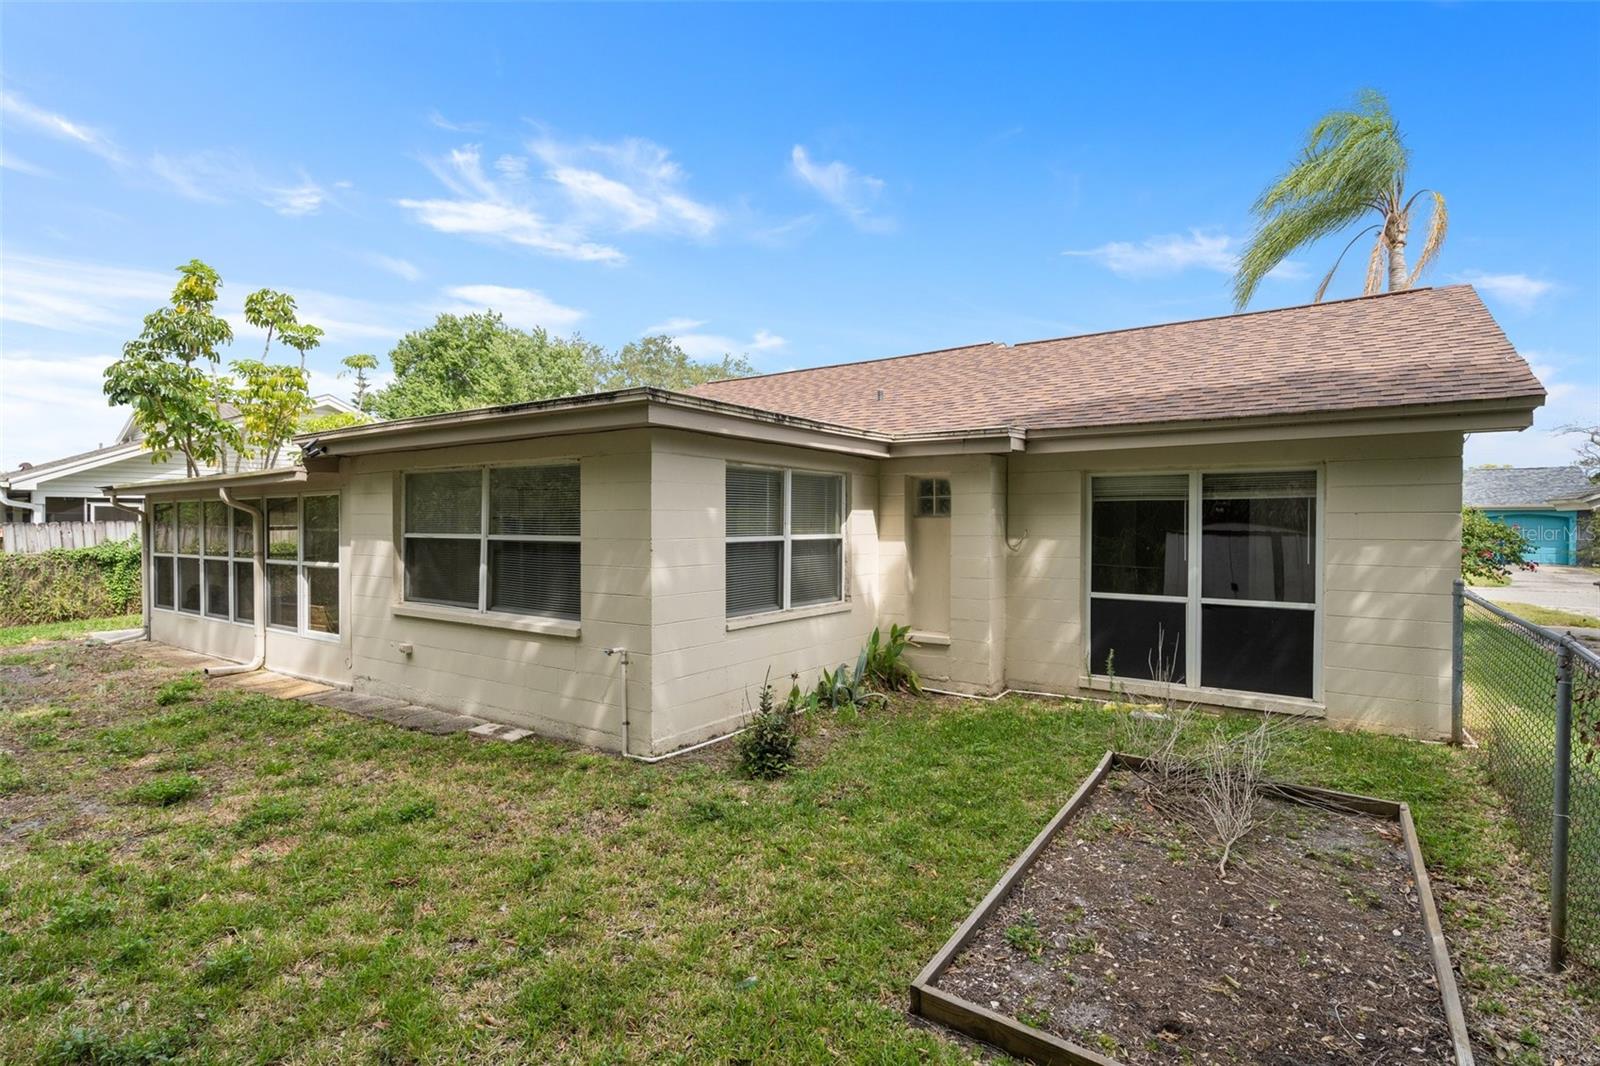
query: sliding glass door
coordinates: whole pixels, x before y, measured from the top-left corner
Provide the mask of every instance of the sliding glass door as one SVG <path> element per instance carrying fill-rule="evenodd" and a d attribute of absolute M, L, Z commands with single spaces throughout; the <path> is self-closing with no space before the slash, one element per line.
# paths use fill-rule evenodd
<path fill-rule="evenodd" d="M 1316 474 L 1313 470 L 1096 476 L 1091 479 L 1089 634 L 1091 673 L 1310 699 L 1316 692 L 1319 554 Z"/>

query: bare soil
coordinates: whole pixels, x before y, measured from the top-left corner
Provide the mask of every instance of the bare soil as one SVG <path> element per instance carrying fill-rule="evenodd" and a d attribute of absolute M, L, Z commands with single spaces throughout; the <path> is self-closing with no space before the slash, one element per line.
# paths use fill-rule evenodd
<path fill-rule="evenodd" d="M 1271 800 L 1260 828 L 1236 849 L 1226 877 L 1219 875 L 1215 853 L 1188 824 L 1151 805 L 1145 784 L 1132 774 L 1113 774 L 1056 838 L 936 984 L 965 998 L 1129 1064 L 1185 1062 L 1246 1062 L 1277 1066 L 1343 1063 L 1449 1063 L 1453 1057 L 1414 882 L 1398 825 L 1377 818 Z"/>

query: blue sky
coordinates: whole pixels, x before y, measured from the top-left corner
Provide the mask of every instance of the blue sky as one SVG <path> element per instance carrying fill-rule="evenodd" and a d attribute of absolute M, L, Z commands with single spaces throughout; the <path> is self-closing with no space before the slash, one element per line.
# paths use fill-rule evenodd
<path fill-rule="evenodd" d="M 173 266 L 198 256 L 222 271 L 229 310 L 259 285 L 290 291 L 329 338 L 313 359 L 315 389 L 345 391 L 331 371 L 350 352 L 386 353 L 396 338 L 445 310 L 493 306 L 513 321 L 618 345 L 649 331 L 672 331 L 692 354 L 746 353 L 759 369 L 775 370 L 992 340 L 1017 341 L 1228 312 L 1228 275 L 1257 191 L 1284 167 L 1313 118 L 1368 84 L 1388 93 L 1413 149 L 1413 186 L 1436 186 L 1450 198 L 1452 234 L 1431 282 L 1471 280 L 1552 393 L 1532 432 L 1470 440 L 1469 462 L 1565 463 L 1572 442 L 1545 431 L 1600 414 L 1600 9 L 1581 5 L 972 7 L 43 6 L 0 7 L 0 273 L 0 469 L 108 442 L 123 419 L 99 397 L 99 373 L 170 289 Z M 1255 308 L 1305 302 L 1343 241 L 1312 247 L 1262 287 Z M 1364 256 L 1356 252 L 1331 292 L 1356 293 Z"/>

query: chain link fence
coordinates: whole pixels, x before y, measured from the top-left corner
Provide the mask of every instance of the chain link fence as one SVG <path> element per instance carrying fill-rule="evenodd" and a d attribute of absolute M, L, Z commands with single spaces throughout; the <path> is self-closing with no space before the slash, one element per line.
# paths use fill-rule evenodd
<path fill-rule="evenodd" d="M 1506 797 L 1521 842 L 1549 881 L 1551 903 L 1552 967 L 1560 969 L 1569 953 L 1591 964 L 1600 964 L 1600 658 L 1573 638 L 1523 620 L 1457 585 L 1457 668 L 1460 723 L 1478 748 L 1495 787 Z"/>

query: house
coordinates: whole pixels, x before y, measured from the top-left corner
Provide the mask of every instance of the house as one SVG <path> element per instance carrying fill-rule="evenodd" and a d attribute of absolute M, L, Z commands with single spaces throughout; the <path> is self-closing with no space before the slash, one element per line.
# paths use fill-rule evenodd
<path fill-rule="evenodd" d="M 1487 516 L 1518 529 L 1531 544 L 1529 561 L 1549 565 L 1573 565 L 1576 561 L 1582 519 L 1600 505 L 1600 484 L 1592 483 L 1579 467 L 1571 465 L 1562 467 L 1476 468 L 1465 470 L 1463 482 L 1463 503 L 1483 510 Z"/>
<path fill-rule="evenodd" d="M 101 488 L 106 485 L 132 481 L 178 480 L 187 477 L 185 459 L 180 453 L 158 462 L 145 449 L 141 434 L 130 417 L 113 444 L 42 463 L 28 463 L 0 475 L 0 520 L 42 523 L 125 520 L 137 517 L 131 510 L 113 506 Z M 350 403 L 331 395 L 315 396 L 311 418 L 338 413 L 359 414 Z M 125 502 L 139 503 L 136 497 Z"/>
<path fill-rule="evenodd" d="M 916 631 L 913 664 L 932 688 L 981 696 L 1012 689 L 1068 694 L 1163 693 L 1213 706 L 1287 712 L 1422 737 L 1447 736 L 1451 717 L 1452 580 L 1458 577 L 1463 434 L 1527 428 L 1545 392 L 1469 286 L 1455 286 L 1021 344 L 989 344 L 708 384 L 686 395 L 642 388 L 390 422 L 301 437 L 304 466 L 116 489 L 147 497 L 152 639 L 377 695 L 430 703 L 635 755 L 669 752 L 740 727 L 765 676 L 782 688 L 854 657 L 873 627 L 904 622 Z"/>

